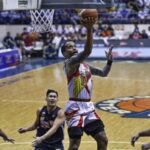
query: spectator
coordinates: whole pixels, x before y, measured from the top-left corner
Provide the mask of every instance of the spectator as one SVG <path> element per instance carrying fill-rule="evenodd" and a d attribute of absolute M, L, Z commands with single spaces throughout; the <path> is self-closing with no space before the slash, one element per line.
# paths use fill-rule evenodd
<path fill-rule="evenodd" d="M 20 55 L 20 60 L 22 60 L 25 56 L 25 54 L 23 46 L 23 41 L 21 35 L 22 34 L 17 33 L 14 39 L 16 47 L 17 47 Z"/>
<path fill-rule="evenodd" d="M 10 33 L 11 32 L 7 32 L 7 35 L 5 36 L 3 40 L 3 46 L 4 44 L 5 48 L 9 48 L 13 49 L 15 46 L 15 42 L 13 38 Z"/>
<path fill-rule="evenodd" d="M 33 47 L 33 40 L 32 35 L 29 34 L 29 32 L 27 32 L 26 28 L 24 28 L 24 32 L 20 35 L 22 35 L 23 43 L 23 50 L 25 54 L 27 57 L 31 57 L 31 55 Z"/>
<path fill-rule="evenodd" d="M 141 39 L 142 37 L 141 33 L 136 31 L 133 32 L 133 33 L 129 35 L 129 39 Z"/>
<path fill-rule="evenodd" d="M 147 33 L 150 38 L 150 26 L 148 26 L 148 28 Z"/>
<path fill-rule="evenodd" d="M 111 25 L 106 26 L 108 25 L 104 26 L 104 30 L 100 33 L 100 36 L 105 37 L 109 37 L 114 36 L 114 31 L 112 27 L 111 26 Z"/>
<path fill-rule="evenodd" d="M 114 30 L 111 25 L 112 24 L 109 24 L 107 29 L 109 33 L 109 36 L 114 36 Z"/>
<path fill-rule="evenodd" d="M 25 36 L 29 34 L 28 33 L 26 26 L 25 28 L 24 26 L 23 31 L 21 35 L 21 36 L 24 41 Z"/>
<path fill-rule="evenodd" d="M 108 24 L 109 23 L 131 23 L 137 21 L 135 22 L 143 23 L 147 22 L 150 17 L 149 9 L 150 7 L 150 0 L 115 0 L 115 4 L 110 9 L 104 8 L 100 8 L 102 9 L 98 10 L 101 17 L 100 21 L 104 24 L 104 23 Z M 0 23 L 3 24 L 31 24 L 31 19 L 29 11 L 16 11 L 12 10 L 14 11 L 1 11 L 0 14 Z M 54 24 L 80 24 L 79 17 L 79 16 L 76 10 L 74 9 L 56 9 L 55 12 L 53 20 Z"/>
<path fill-rule="evenodd" d="M 142 31 L 141 35 L 143 39 L 148 39 L 149 38 L 148 35 L 145 30 L 142 30 Z"/>
<path fill-rule="evenodd" d="M 15 43 L 18 48 L 21 48 L 23 43 L 23 41 L 21 35 L 22 34 L 17 33 L 14 39 Z"/>
<path fill-rule="evenodd" d="M 129 35 L 129 39 L 141 39 L 142 37 L 141 33 L 140 32 L 139 28 L 137 24 L 136 25 L 135 23 L 133 32 Z"/>

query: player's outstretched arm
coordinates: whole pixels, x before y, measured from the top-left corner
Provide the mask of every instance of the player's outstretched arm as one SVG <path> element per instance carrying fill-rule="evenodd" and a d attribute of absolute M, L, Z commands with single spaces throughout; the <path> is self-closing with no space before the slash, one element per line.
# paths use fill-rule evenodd
<path fill-rule="evenodd" d="M 54 122 L 52 127 L 42 136 L 40 137 L 36 137 L 36 138 L 32 143 L 33 146 L 35 146 L 39 144 L 44 140 L 48 138 L 56 132 L 59 127 L 63 124 L 65 120 L 64 111 L 63 110 L 59 110 L 57 117 Z"/>
<path fill-rule="evenodd" d="M 96 21 L 96 19 L 91 17 L 86 18 L 82 19 L 81 20 L 81 21 L 84 27 L 85 26 L 87 30 L 87 37 L 83 53 L 84 56 L 87 57 L 91 54 L 93 45 L 93 26 Z"/>
<path fill-rule="evenodd" d="M 107 61 L 113 61 L 113 54 L 112 56 L 113 45 L 110 45 L 108 52 L 106 50 L 105 52 Z"/>
<path fill-rule="evenodd" d="M 110 46 L 108 51 L 109 52 L 105 51 L 107 62 L 106 66 L 102 69 L 97 68 L 90 66 L 90 69 L 92 74 L 97 76 L 106 77 L 110 71 L 112 65 L 113 57 L 112 52 L 113 46 Z"/>
<path fill-rule="evenodd" d="M 131 145 L 134 146 L 136 141 L 141 137 L 150 136 L 150 129 L 149 129 L 142 131 L 135 135 L 131 138 Z"/>
<path fill-rule="evenodd" d="M 7 136 L 4 132 L 4 130 L 3 132 L 0 128 L 0 135 L 3 139 L 5 141 L 13 143 L 15 142 L 15 140 Z"/>
<path fill-rule="evenodd" d="M 36 129 L 39 121 L 39 114 L 40 110 L 41 109 L 37 110 L 36 116 L 36 120 L 35 121 L 31 126 L 24 128 L 19 128 L 18 131 L 20 134 L 30 131 L 32 131 Z"/>
<path fill-rule="evenodd" d="M 93 26 L 96 21 L 96 19 L 92 17 L 88 17 L 88 18 L 81 19 L 81 21 L 82 25 L 86 27 L 87 31 L 87 38 L 85 43 L 84 50 L 76 55 L 75 55 L 72 57 L 70 59 L 68 63 L 69 66 L 71 67 L 75 67 L 77 66 L 82 62 L 91 54 L 93 45 Z"/>

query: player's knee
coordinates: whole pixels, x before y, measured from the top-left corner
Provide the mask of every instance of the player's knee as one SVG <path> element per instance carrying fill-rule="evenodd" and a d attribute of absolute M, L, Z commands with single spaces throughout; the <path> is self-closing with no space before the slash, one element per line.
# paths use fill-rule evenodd
<path fill-rule="evenodd" d="M 69 150 L 78 150 L 80 143 L 80 139 L 72 139 L 71 141 L 70 139 Z"/>
<path fill-rule="evenodd" d="M 148 150 L 148 148 L 146 148 L 146 147 L 143 143 L 141 146 L 141 150 Z"/>
<path fill-rule="evenodd" d="M 141 145 L 141 150 L 145 150 L 144 145 Z"/>
<path fill-rule="evenodd" d="M 104 141 L 107 146 L 108 144 L 108 139 L 109 138 L 105 137 Z"/>
<path fill-rule="evenodd" d="M 108 145 L 108 138 L 106 137 L 102 137 L 104 138 L 100 139 L 100 142 L 104 144 L 102 145 Z"/>
<path fill-rule="evenodd" d="M 77 145 L 70 145 L 69 150 L 78 150 L 79 146 Z"/>
<path fill-rule="evenodd" d="M 96 138 L 96 140 L 99 145 L 103 145 L 107 146 L 108 144 L 108 138 L 105 136 L 101 136 L 98 138 Z"/>

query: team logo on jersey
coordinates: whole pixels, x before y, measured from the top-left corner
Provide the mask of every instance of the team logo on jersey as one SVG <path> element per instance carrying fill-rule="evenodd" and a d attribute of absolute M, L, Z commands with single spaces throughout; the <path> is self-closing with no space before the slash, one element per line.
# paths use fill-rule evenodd
<path fill-rule="evenodd" d="M 99 102 L 95 104 L 96 108 L 113 113 L 117 113 L 121 115 L 123 117 L 140 118 L 150 118 L 150 96 L 131 96 L 127 97 L 120 97 L 112 99 L 104 100 Z"/>

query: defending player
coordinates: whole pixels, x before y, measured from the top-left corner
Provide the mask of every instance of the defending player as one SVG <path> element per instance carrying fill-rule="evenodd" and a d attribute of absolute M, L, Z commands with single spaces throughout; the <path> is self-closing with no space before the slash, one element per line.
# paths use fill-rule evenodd
<path fill-rule="evenodd" d="M 131 145 L 134 146 L 136 141 L 141 137 L 149 137 L 150 135 L 150 129 L 148 129 L 143 131 L 142 131 L 138 133 L 131 138 Z M 146 143 L 143 143 L 141 147 L 141 150 L 146 150 L 150 149 L 150 142 Z"/>
<path fill-rule="evenodd" d="M 14 143 L 15 140 L 7 136 L 4 132 L 4 130 L 3 132 L 0 128 L 0 135 L 3 139 L 5 141 L 9 142 Z"/>
<path fill-rule="evenodd" d="M 23 133 L 37 129 L 36 139 L 32 143 L 35 148 L 35 150 L 54 150 L 58 149 L 60 150 L 64 150 L 64 147 L 62 142 L 64 138 L 63 128 L 64 126 L 64 113 L 62 109 L 56 105 L 58 100 L 58 95 L 57 91 L 49 89 L 48 88 L 46 95 L 46 99 L 47 105 L 42 107 L 42 108 L 37 111 L 37 117 L 34 123 L 30 126 L 26 128 L 21 128 L 17 131 L 20 133 Z"/>

